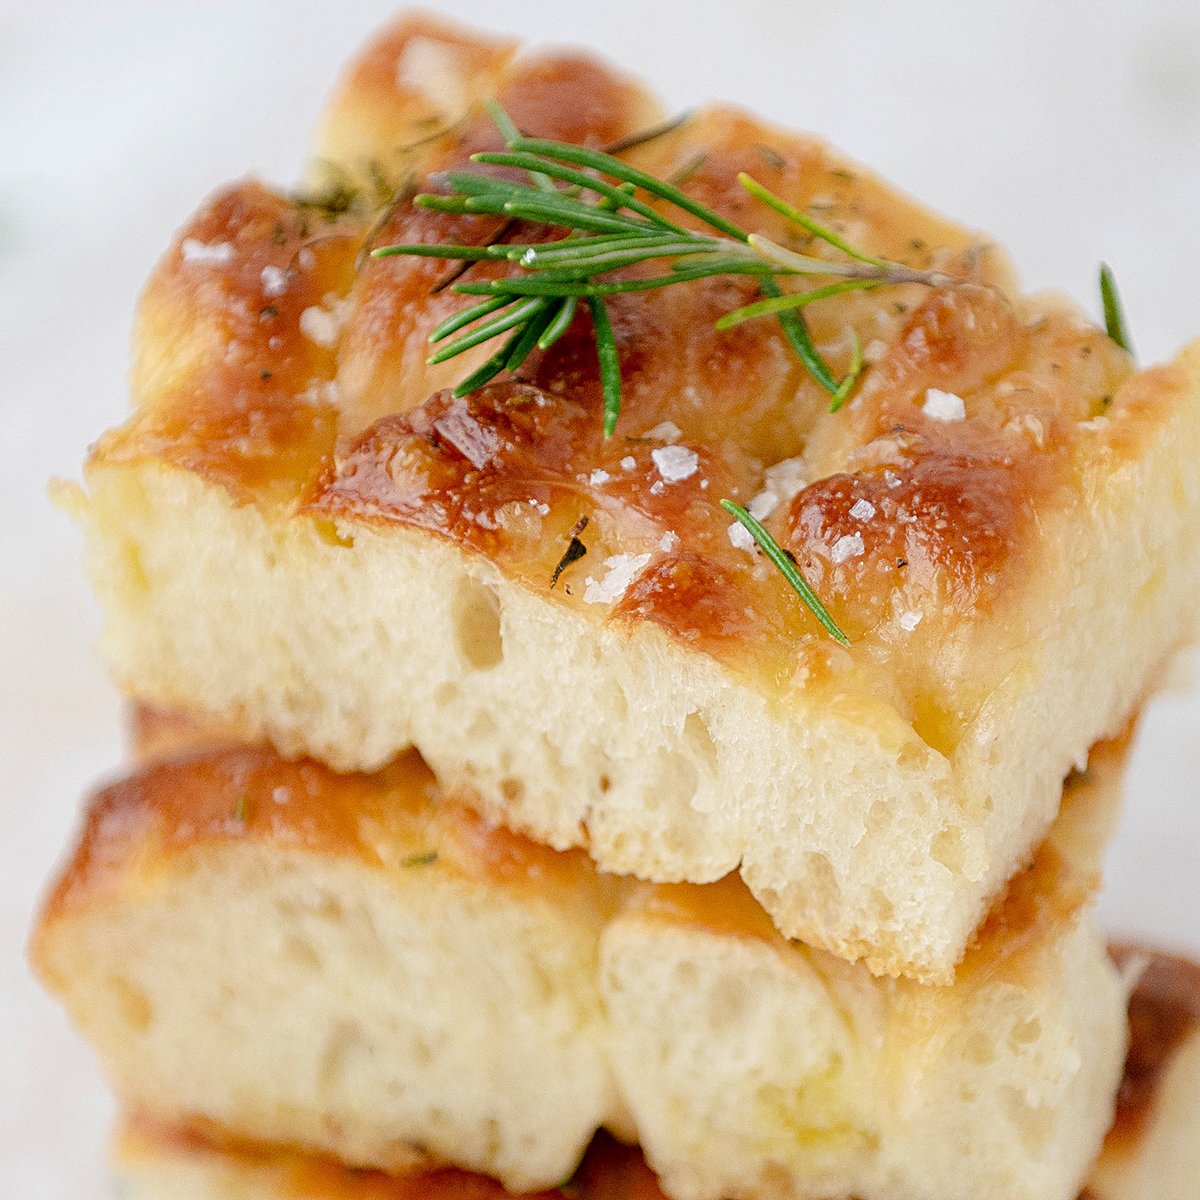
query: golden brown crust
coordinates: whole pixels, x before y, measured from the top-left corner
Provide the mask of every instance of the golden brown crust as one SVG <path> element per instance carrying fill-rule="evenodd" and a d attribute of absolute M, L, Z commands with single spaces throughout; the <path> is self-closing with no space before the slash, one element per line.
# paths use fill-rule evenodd
<path fill-rule="evenodd" d="M 403 871 L 437 863 L 440 871 L 467 880 L 543 893 L 549 902 L 608 905 L 611 887 L 599 879 L 583 852 L 555 852 L 488 822 L 464 805 L 440 799 L 433 776 L 415 753 L 409 753 L 375 775 L 337 774 L 310 760 L 287 761 L 268 749 L 230 745 L 218 732 L 145 711 L 136 718 L 141 753 L 148 765 L 94 794 L 74 854 L 48 897 L 42 924 L 47 926 L 79 909 L 101 905 L 144 878 L 171 871 L 175 861 L 201 845 L 242 841 L 356 861 L 382 871 Z"/>
<path fill-rule="evenodd" d="M 932 294 L 913 285 L 831 300 L 810 311 L 814 339 L 830 348 L 851 328 L 879 349 L 854 406 L 835 416 L 772 320 L 717 332 L 714 318 L 753 297 L 754 283 L 736 278 L 705 280 L 664 292 L 613 297 L 609 306 L 621 353 L 625 397 L 618 437 L 606 442 L 600 434 L 602 399 L 587 315 L 549 352 L 531 357 L 520 377 L 457 401 L 439 390 L 467 372 L 473 358 L 426 366 L 426 338 L 435 324 L 467 301 L 435 286 L 448 271 L 441 260 L 402 258 L 357 262 L 369 222 L 342 215 L 327 222 L 252 183 L 218 196 L 183 232 L 146 291 L 136 388 L 147 409 L 131 427 L 101 443 L 99 461 L 154 455 L 227 487 L 240 501 L 306 495 L 306 511 L 322 520 L 413 525 L 485 553 L 510 574 L 544 591 L 576 520 L 588 515 L 590 563 L 567 570 L 557 592 L 578 601 L 588 572 L 608 552 L 651 555 L 609 619 L 652 623 L 728 662 L 788 678 L 801 660 L 819 671 L 827 645 L 796 655 L 814 620 L 754 557 L 731 545 L 723 496 L 747 502 L 764 488 L 764 468 L 802 453 L 810 483 L 766 520 L 856 642 L 862 663 L 895 653 L 894 680 L 914 680 L 914 711 L 933 690 L 955 728 L 971 714 L 948 698 L 953 683 L 910 668 L 945 625 L 1018 593 L 1038 514 L 1054 494 L 1075 485 L 1075 456 L 1097 450 L 1105 435 L 1079 426 L 1102 411 L 1128 373 L 1128 359 L 1100 333 L 1063 311 L 1014 309 L 1003 264 L 960 231 L 903 199 L 811 138 L 785 133 L 719 108 L 629 153 L 635 163 L 664 174 L 691 162 L 686 188 L 698 199 L 779 239 L 788 236 L 782 218 L 747 198 L 736 179 L 742 169 L 856 236 L 865 247 L 920 266 L 932 262 L 978 283 Z M 625 135 L 647 105 L 640 89 L 588 59 L 557 54 L 509 69 L 500 98 L 529 132 L 597 145 Z M 370 234 L 375 243 L 488 239 L 501 224 L 417 209 L 402 200 Z M 425 169 L 461 165 L 473 150 L 499 145 L 488 119 L 476 114 L 426 154 Z M 664 481 L 652 454 L 675 441 L 696 454 L 696 467 L 684 480 Z M 370 51 L 347 87 L 370 93 L 397 53 L 392 44 Z M 967 419 L 940 422 L 921 408 L 930 386 L 963 395 Z M 930 611 L 938 614 L 911 638 L 896 638 L 895 610 Z M 180 247 L 230 247 L 228 263 L 189 260 Z M 844 558 L 835 547 L 857 538 L 862 550 Z M 501 269 L 475 266 L 473 278 Z"/>

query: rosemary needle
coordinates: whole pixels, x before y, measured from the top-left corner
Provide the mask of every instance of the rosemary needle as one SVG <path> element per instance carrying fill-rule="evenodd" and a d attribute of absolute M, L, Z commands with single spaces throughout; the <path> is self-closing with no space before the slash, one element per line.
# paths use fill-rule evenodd
<path fill-rule="evenodd" d="M 761 523 L 742 506 L 728 499 L 722 499 L 719 504 L 744 527 L 800 598 L 830 635 L 842 646 L 849 648 L 850 642 L 801 573 L 793 560 L 779 545 Z"/>
<path fill-rule="evenodd" d="M 1133 357 L 1134 351 L 1115 277 L 1107 264 L 1101 263 L 1099 270 L 1099 285 L 1102 302 L 1106 333 L 1119 346 Z"/>

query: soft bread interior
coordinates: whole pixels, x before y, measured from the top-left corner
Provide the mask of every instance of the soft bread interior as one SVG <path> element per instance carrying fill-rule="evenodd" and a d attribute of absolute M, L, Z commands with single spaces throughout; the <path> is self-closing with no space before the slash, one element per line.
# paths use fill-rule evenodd
<path fill-rule="evenodd" d="M 1150 966 L 1137 950 L 1132 965 L 1143 976 L 1130 1001 L 1133 1011 L 1143 1008 L 1143 1020 L 1134 1018 L 1123 1093 L 1138 1091 L 1138 1112 L 1121 1112 L 1087 1181 L 1081 1200 L 1184 1200 L 1194 1195 L 1200 1137 L 1200 975 L 1194 965 L 1150 954 Z M 115 1146 L 115 1162 L 130 1200 L 406 1200 L 417 1196 L 442 1200 L 501 1200 L 501 1190 L 485 1180 L 448 1173 L 391 1178 L 347 1170 L 334 1162 L 309 1159 L 290 1154 L 217 1147 L 195 1136 L 133 1120 L 123 1127 Z M 600 1139 L 591 1149 L 582 1169 L 562 1193 L 581 1200 L 662 1200 L 664 1194 L 637 1154 Z M 1173 1032 L 1165 1043 L 1161 1037 L 1164 1028 Z M 1144 1019 L 1147 1004 L 1156 1018 Z"/>

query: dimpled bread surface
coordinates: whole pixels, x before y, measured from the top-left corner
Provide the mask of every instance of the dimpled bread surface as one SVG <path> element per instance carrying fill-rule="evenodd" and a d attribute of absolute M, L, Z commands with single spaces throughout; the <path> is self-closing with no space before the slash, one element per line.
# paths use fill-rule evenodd
<path fill-rule="evenodd" d="M 821 255 L 736 183 L 742 170 L 873 253 L 958 277 L 956 287 L 893 286 L 829 299 L 807 309 L 813 339 L 840 375 L 857 336 L 870 363 L 853 399 L 837 414 L 771 319 L 719 333 L 713 320 L 756 296 L 746 277 L 722 277 L 609 301 L 625 389 L 620 421 L 606 441 L 594 341 L 586 312 L 553 348 L 465 399 L 449 392 L 492 348 L 427 366 L 432 328 L 470 300 L 445 287 L 446 261 L 365 255 L 369 246 L 498 237 L 501 222 L 415 208 L 410 195 L 500 138 L 478 101 L 496 95 L 526 133 L 612 147 L 661 116 L 640 86 L 577 53 L 514 55 L 513 45 L 412 17 L 382 35 L 349 70 L 324 119 L 303 198 L 247 181 L 217 191 L 182 229 L 149 279 L 136 325 L 132 416 L 93 448 L 82 487 L 63 491 L 87 531 L 91 574 L 107 617 L 101 648 L 121 686 L 139 700 L 233 723 L 239 735 L 346 769 L 375 769 L 414 744 L 442 779 L 492 818 L 553 848 L 583 847 L 603 869 L 663 883 L 714 881 L 736 870 L 782 932 L 885 975 L 948 983 L 988 907 L 1048 832 L 1067 776 L 1097 740 L 1117 734 L 1186 630 L 1200 560 L 1200 350 L 1137 374 L 1128 355 L 1063 299 L 1018 294 L 1002 255 L 984 240 L 924 209 L 810 136 L 783 131 L 733 109 L 713 107 L 623 153 L 743 225 Z M 739 542 L 721 498 L 753 505 L 850 637 L 848 651 L 830 638 L 761 554 Z M 585 555 L 554 575 L 580 519 Z"/>

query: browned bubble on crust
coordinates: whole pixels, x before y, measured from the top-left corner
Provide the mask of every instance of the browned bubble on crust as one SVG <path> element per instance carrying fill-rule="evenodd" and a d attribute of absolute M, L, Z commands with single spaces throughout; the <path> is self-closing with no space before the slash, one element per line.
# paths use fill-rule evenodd
<path fill-rule="evenodd" d="M 1129 1008 L 1130 1046 L 1117 1105 L 1117 1115 L 1107 1144 L 1120 1147 L 1137 1141 L 1153 1108 L 1162 1076 L 1175 1051 L 1200 1028 L 1200 964 L 1175 956 L 1147 950 L 1134 944 L 1116 943 L 1110 948 L 1117 965 L 1137 967 L 1143 960 L 1146 964 L 1131 998 Z"/>

